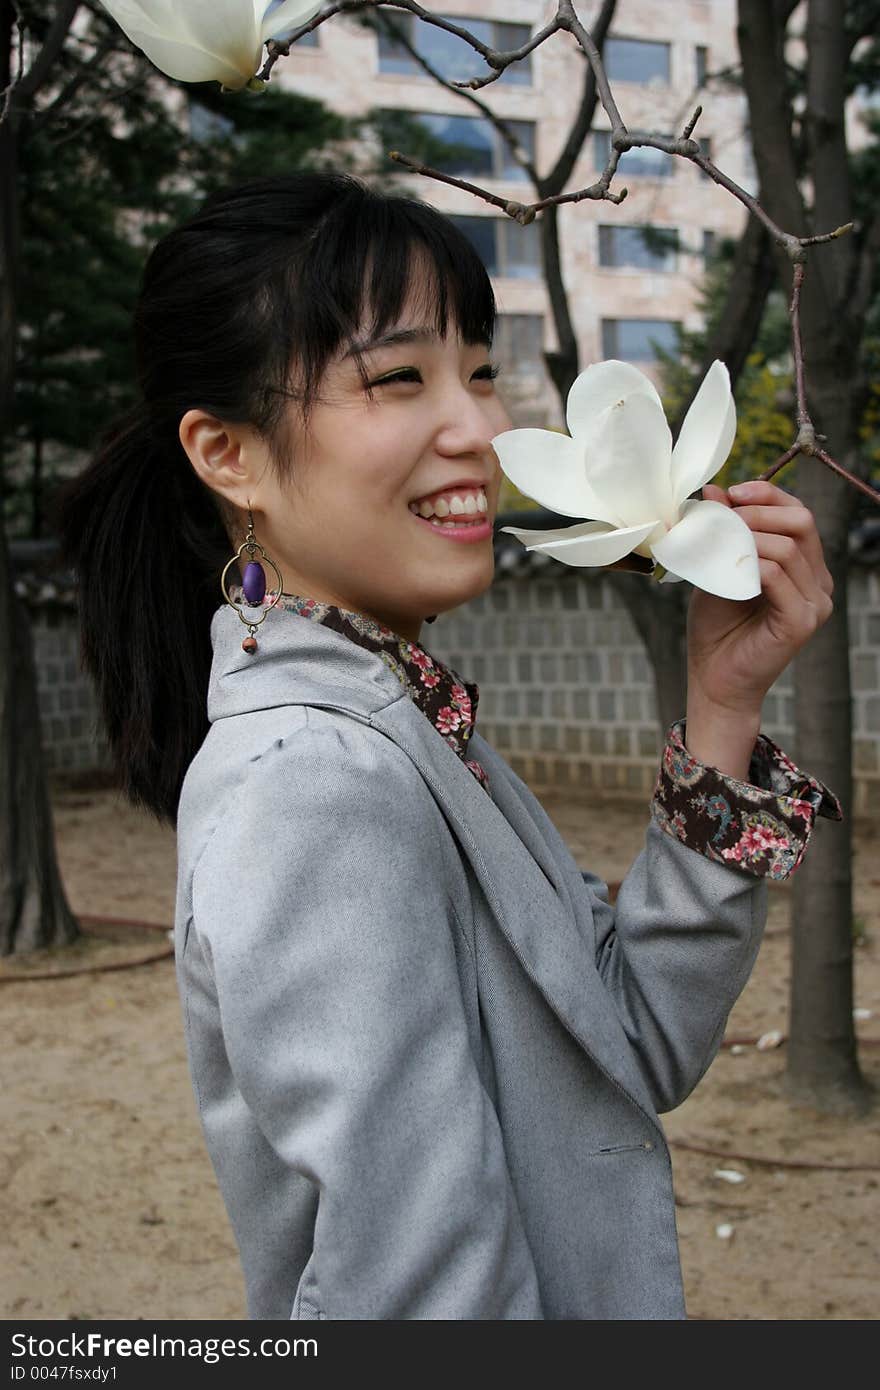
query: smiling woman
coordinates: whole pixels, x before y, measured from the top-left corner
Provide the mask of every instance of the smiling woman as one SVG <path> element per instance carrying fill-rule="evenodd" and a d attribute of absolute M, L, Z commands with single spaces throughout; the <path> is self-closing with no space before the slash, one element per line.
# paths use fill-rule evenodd
<path fill-rule="evenodd" d="M 134 319 L 141 401 L 103 437 L 93 461 L 60 499 L 61 545 L 78 578 L 83 659 L 94 679 L 126 795 L 177 827 L 176 969 L 191 1076 L 208 1150 L 238 1243 L 252 1319 L 600 1319 L 685 1318 L 669 1152 L 658 1114 L 680 1104 L 707 1069 L 756 957 L 766 916 L 766 877 L 785 878 L 800 863 L 817 814 L 841 816 L 836 798 L 757 730 L 750 704 L 818 615 L 824 565 L 809 513 L 793 512 L 770 485 L 752 512 L 780 517 L 762 561 L 792 624 L 735 626 L 731 658 L 729 608 L 709 607 L 691 633 L 699 697 L 667 734 L 644 847 L 610 904 L 606 884 L 578 865 L 537 799 L 475 728 L 480 690 L 420 644 L 421 621 L 481 594 L 493 581 L 492 526 L 502 474 L 492 442 L 511 427 L 493 383 L 494 295 L 486 271 L 466 236 L 433 207 L 333 172 L 304 171 L 219 192 L 151 251 Z M 745 704 L 735 714 L 717 693 L 721 678 Z M 722 755 L 709 766 L 694 755 L 694 742 Z"/>

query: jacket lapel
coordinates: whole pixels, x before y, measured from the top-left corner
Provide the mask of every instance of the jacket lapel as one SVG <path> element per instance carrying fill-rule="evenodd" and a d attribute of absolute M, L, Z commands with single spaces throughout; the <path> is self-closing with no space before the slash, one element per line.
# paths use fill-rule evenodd
<path fill-rule="evenodd" d="M 627 1091 L 652 1124 L 657 1125 L 652 1099 L 632 1054 L 631 1045 L 596 969 L 591 918 L 582 901 L 577 915 L 571 895 L 578 883 L 568 883 L 561 863 L 555 860 L 523 803 L 506 784 L 495 758 L 485 760 L 492 790 L 502 804 L 497 806 L 454 751 L 449 747 L 410 700 L 403 698 L 372 714 L 369 722 L 399 745 L 420 771 L 469 861 L 495 919 L 526 972 L 559 1019 L 596 1064 Z"/>

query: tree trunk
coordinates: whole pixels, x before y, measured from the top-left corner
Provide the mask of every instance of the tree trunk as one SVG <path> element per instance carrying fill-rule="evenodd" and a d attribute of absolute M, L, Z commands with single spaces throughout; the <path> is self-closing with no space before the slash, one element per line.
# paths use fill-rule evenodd
<path fill-rule="evenodd" d="M 559 347 L 553 350 L 546 350 L 544 354 L 546 364 L 564 411 L 569 391 L 578 374 L 579 362 L 578 344 L 569 309 L 568 294 L 562 276 L 558 223 L 558 205 L 552 204 L 543 211 L 539 225 L 541 240 L 543 271 Z"/>
<path fill-rule="evenodd" d="M 803 460 L 799 473 L 799 492 L 804 503 L 827 524 L 820 526 L 826 562 L 834 580 L 834 614 L 801 650 L 794 662 L 796 761 L 838 794 L 845 812 L 842 823 L 817 818 L 808 851 L 793 877 L 790 925 L 792 954 L 789 1037 L 784 1085 L 792 1098 L 828 1113 L 864 1114 L 871 1107 L 872 1089 L 859 1068 L 853 1016 L 852 729 L 849 659 L 847 516 L 857 495 L 816 459 Z M 820 417 L 830 439 L 839 449 L 846 423 L 838 412 Z M 836 454 L 856 473 L 853 450 Z M 819 385 L 816 381 L 810 398 L 817 401 Z M 839 380 L 834 394 L 847 394 Z"/>
<path fill-rule="evenodd" d="M 0 530 L 0 760 L 0 956 L 25 953 L 38 948 L 70 944 L 80 935 L 77 923 L 68 904 L 55 855 L 54 832 L 42 750 L 32 639 L 24 604 L 15 602 L 5 530 Z"/>
<path fill-rule="evenodd" d="M 839 795 L 844 811 L 844 822 L 816 821 L 811 844 L 792 882 L 790 1027 L 785 1083 L 791 1097 L 828 1113 L 863 1112 L 870 1103 L 870 1090 L 858 1066 L 852 1004 L 852 740 L 847 593 L 848 531 L 856 493 L 816 459 L 803 459 L 799 468 L 799 496 L 813 513 L 834 587 L 834 613 L 794 660 L 796 761 Z M 810 169 L 817 226 L 811 228 L 801 192 L 793 138 L 788 76 L 784 60 L 784 20 L 762 0 L 738 0 L 738 36 L 763 207 L 779 226 L 798 235 L 827 230 L 847 220 L 850 206 L 841 73 L 843 10 L 837 0 L 809 0 L 808 109 L 819 126 L 812 131 Z M 801 326 L 809 405 L 816 427 L 828 436 L 828 451 L 845 459 L 854 472 L 857 435 L 852 386 L 857 379 L 863 324 L 855 326 L 840 289 L 851 279 L 846 259 L 856 254 L 851 237 L 811 251 L 801 299 Z M 783 250 L 777 249 L 777 263 L 784 286 L 791 285 L 791 266 Z"/>
<path fill-rule="evenodd" d="M 53 827 L 43 755 L 32 638 L 26 605 L 15 600 L 3 517 L 0 513 L 0 955 L 20 954 L 42 947 L 70 944 L 80 933 L 67 901 L 56 859 Z M 0 424 L 9 417 L 13 390 L 17 320 L 15 290 L 19 251 L 18 148 L 21 119 L 16 90 L 12 94 L 8 118 L 0 124 Z M 0 0 L 0 90 L 8 86 L 12 73 L 13 6 L 6 0 Z M 76 6 L 62 5 L 68 24 Z"/>
<path fill-rule="evenodd" d="M 33 439 L 31 490 L 31 524 L 30 533 L 32 539 L 39 539 L 42 534 L 44 451 L 44 441 L 39 423 Z"/>
<path fill-rule="evenodd" d="M 647 576 L 609 569 L 608 577 L 614 591 L 624 604 L 645 646 L 652 667 L 659 725 L 664 738 L 670 724 L 685 717 L 687 704 L 687 653 L 686 640 L 687 610 L 692 585 L 682 581 L 661 586 Z"/>

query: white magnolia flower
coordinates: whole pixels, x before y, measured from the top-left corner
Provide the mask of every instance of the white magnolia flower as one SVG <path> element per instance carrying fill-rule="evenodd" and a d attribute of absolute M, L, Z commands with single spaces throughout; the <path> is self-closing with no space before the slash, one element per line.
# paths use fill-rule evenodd
<path fill-rule="evenodd" d="M 322 8 L 323 0 L 287 0 L 270 10 L 268 0 L 100 0 L 107 11 L 133 43 L 144 52 L 153 64 L 170 77 L 187 82 L 219 81 L 226 88 L 239 90 L 253 80 L 261 64 L 263 47 L 270 38 L 278 37 L 309 20 Z"/>
<path fill-rule="evenodd" d="M 743 519 L 723 503 L 688 497 L 716 474 L 730 452 L 736 432 L 736 413 L 726 365 L 714 361 L 687 413 L 674 448 L 661 400 L 650 378 L 630 364 L 610 359 L 584 369 L 568 393 L 566 412 L 569 435 L 537 428 L 510 429 L 491 439 L 503 471 L 521 492 L 553 511 L 577 517 L 597 518 L 570 527 L 543 531 L 503 527 L 527 546 L 574 566 L 608 566 L 632 551 L 653 559 L 667 570 L 660 582 L 684 579 L 720 597 L 743 600 L 761 593 L 760 573 L 754 535 Z"/>

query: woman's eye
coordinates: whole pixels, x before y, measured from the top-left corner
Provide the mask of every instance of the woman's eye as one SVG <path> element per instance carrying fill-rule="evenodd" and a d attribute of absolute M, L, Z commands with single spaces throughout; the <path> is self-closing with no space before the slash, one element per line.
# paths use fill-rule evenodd
<path fill-rule="evenodd" d="M 474 375 L 479 379 L 492 380 L 496 379 L 501 371 L 500 365 L 487 364 L 480 368 Z"/>
<path fill-rule="evenodd" d="M 373 386 L 395 383 L 393 382 L 403 381 L 407 382 L 420 380 L 420 373 L 415 369 L 402 369 L 394 374 L 378 380 L 372 383 Z"/>
<path fill-rule="evenodd" d="M 406 382 L 421 381 L 421 375 L 418 369 L 401 369 L 393 374 L 372 383 L 373 387 L 400 381 Z M 482 380 L 494 380 L 499 374 L 501 370 L 499 365 L 486 364 L 474 372 L 474 378 Z"/>

